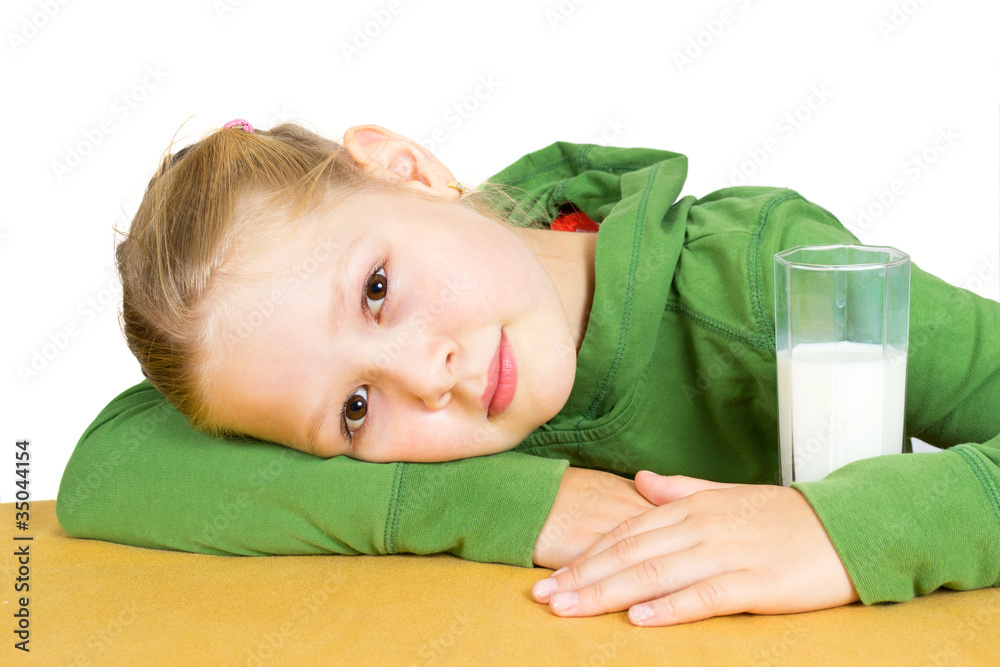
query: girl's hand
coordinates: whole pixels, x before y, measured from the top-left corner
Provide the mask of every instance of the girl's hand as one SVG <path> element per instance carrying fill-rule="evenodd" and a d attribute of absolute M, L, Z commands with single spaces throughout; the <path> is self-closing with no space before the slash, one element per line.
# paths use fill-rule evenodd
<path fill-rule="evenodd" d="M 651 626 L 671 625 L 742 612 L 773 614 L 807 611 L 840 606 L 860 599 L 816 514 L 798 490 L 777 486 L 721 484 L 683 476 L 662 477 L 645 471 L 636 476 L 637 487 L 645 497 L 660 506 L 622 523 L 556 576 L 536 582 L 532 592 L 538 602 L 547 603 L 558 616 L 588 616 L 629 609 L 629 619 L 634 625 Z"/>
<path fill-rule="evenodd" d="M 534 551 L 533 562 L 538 565 L 553 569 L 562 567 L 588 550 L 616 526 L 624 521 L 656 507 L 639 493 L 633 481 L 607 472 L 569 467 L 565 471 L 552 509 L 542 529 Z"/>

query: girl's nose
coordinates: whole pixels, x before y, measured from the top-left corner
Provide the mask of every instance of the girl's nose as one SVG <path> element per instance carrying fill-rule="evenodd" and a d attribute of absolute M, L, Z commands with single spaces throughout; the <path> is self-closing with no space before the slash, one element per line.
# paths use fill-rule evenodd
<path fill-rule="evenodd" d="M 455 373 L 455 364 L 457 356 L 457 346 L 452 339 L 444 337 L 418 336 L 410 340 L 408 345 L 400 345 L 401 352 L 387 370 L 390 381 L 422 400 L 431 410 L 439 410 L 446 406 L 452 397 L 452 391 L 457 381 Z"/>

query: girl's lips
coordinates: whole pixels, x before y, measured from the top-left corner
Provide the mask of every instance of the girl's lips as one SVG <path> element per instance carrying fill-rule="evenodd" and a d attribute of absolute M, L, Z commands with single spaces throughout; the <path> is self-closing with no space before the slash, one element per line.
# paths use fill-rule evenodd
<path fill-rule="evenodd" d="M 503 412 L 511 403 L 516 392 L 517 378 L 517 370 L 513 352 L 503 331 L 501 329 L 501 338 L 496 352 L 490 366 L 487 387 L 482 399 L 490 417 Z"/>

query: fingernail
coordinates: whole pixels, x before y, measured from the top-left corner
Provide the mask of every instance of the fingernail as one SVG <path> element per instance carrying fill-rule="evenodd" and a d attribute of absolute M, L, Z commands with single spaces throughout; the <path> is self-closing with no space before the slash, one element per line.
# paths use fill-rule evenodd
<path fill-rule="evenodd" d="M 630 608 L 629 615 L 630 620 L 634 623 L 640 624 L 652 617 L 653 613 L 652 609 L 647 604 L 639 604 Z"/>
<path fill-rule="evenodd" d="M 578 602 L 578 593 L 573 591 L 555 594 L 549 602 L 555 612 L 560 613 L 564 613 L 572 611 L 576 606 Z"/>
<path fill-rule="evenodd" d="M 552 578 L 548 578 L 537 581 L 533 586 L 532 589 L 533 596 L 538 600 L 543 602 L 547 602 L 549 598 L 553 595 L 558 587 L 558 582 Z"/>
<path fill-rule="evenodd" d="M 554 577 L 568 570 L 568 566 L 564 566 L 553 572 L 550 576 L 550 577 Z"/>

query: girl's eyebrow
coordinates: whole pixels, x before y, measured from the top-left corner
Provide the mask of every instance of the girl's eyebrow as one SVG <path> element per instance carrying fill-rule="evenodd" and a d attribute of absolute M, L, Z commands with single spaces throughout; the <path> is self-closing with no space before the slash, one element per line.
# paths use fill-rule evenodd
<path fill-rule="evenodd" d="M 350 282 L 367 230 L 363 230 L 351 242 L 335 266 L 334 295 L 331 305 L 329 323 L 331 336 L 336 336 L 340 323 L 349 317 L 348 304 L 353 302 L 345 297 L 344 284 Z M 306 440 L 306 447 L 314 453 L 320 431 L 332 409 L 331 400 L 336 408 L 338 421 L 341 400 L 334 400 L 337 382 L 335 377 L 327 389 L 310 424 Z M 339 439 L 349 450 L 349 445 L 337 428 Z"/>
<path fill-rule="evenodd" d="M 318 435 L 325 421 L 328 411 L 325 406 L 321 406 L 320 410 L 316 414 L 312 421 L 307 435 L 306 444 L 306 448 L 308 452 L 317 455 L 315 453 Z"/>
<path fill-rule="evenodd" d="M 353 274 L 353 270 L 357 260 L 362 243 L 366 238 L 366 231 L 362 231 L 348 246 L 345 252 L 341 257 L 335 268 L 334 293 L 330 314 L 330 328 L 331 334 L 336 334 L 339 328 L 340 323 L 351 315 L 346 311 L 349 300 L 345 298 L 344 286 Z"/>
<path fill-rule="evenodd" d="M 319 435 L 327 419 L 331 414 L 335 415 L 338 422 L 337 439 L 344 447 L 343 453 L 351 451 L 351 445 L 343 436 L 340 425 L 342 405 L 341 400 L 334 400 L 333 405 L 331 405 L 333 387 L 329 387 L 319 404 L 311 421 L 306 440 L 306 447 L 309 452 L 317 456 L 316 451 Z"/>

